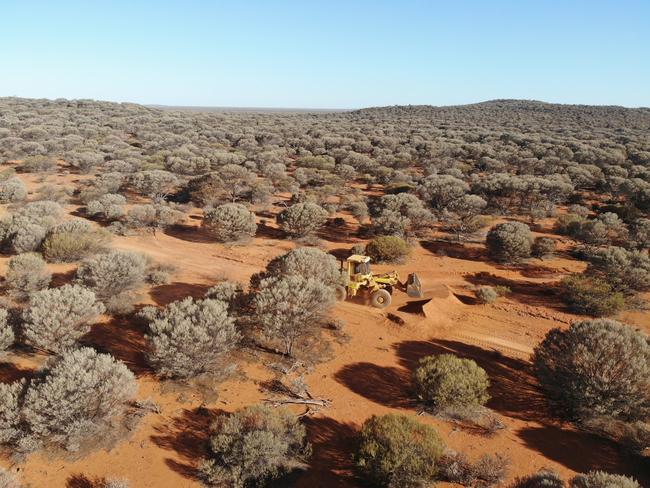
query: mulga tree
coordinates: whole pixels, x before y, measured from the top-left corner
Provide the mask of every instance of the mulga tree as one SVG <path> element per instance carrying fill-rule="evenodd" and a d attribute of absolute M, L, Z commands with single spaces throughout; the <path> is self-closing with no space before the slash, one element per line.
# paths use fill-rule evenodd
<path fill-rule="evenodd" d="M 265 337 L 272 340 L 278 340 L 283 346 L 283 352 L 291 357 L 294 353 L 295 345 L 300 339 L 313 334 L 333 305 L 334 301 L 334 295 L 333 290 L 317 278 L 306 278 L 296 275 L 291 275 L 280 277 L 272 277 L 264 279 L 260 282 L 259 291 L 254 298 L 254 316 Z"/>

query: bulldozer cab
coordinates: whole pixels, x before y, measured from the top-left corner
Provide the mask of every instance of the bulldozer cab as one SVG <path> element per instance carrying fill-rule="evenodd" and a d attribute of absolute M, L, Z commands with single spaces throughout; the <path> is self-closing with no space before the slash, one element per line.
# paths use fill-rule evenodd
<path fill-rule="evenodd" d="M 351 281 L 355 281 L 360 277 L 366 277 L 371 274 L 370 259 L 368 256 L 356 255 L 350 255 L 345 262 L 347 266 L 347 272 L 348 276 Z"/>

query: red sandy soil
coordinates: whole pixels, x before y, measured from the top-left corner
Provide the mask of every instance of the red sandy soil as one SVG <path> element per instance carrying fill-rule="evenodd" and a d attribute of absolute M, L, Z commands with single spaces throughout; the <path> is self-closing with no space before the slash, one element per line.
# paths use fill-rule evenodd
<path fill-rule="evenodd" d="M 330 359 L 316 365 L 306 379 L 313 396 L 332 400 L 332 405 L 304 418 L 315 453 L 307 470 L 293 477 L 287 485 L 305 488 L 357 486 L 350 466 L 355 432 L 369 415 L 396 412 L 417 416 L 419 411 L 408 395 L 409 374 L 417 360 L 425 355 L 449 352 L 476 360 L 489 374 L 492 384 L 488 406 L 506 426 L 490 438 L 468 427 L 422 414 L 417 420 L 435 425 L 448 445 L 475 458 L 485 453 L 500 453 L 511 459 L 509 479 L 549 467 L 564 475 L 596 469 L 632 474 L 643 483 L 650 483 L 650 478 L 614 445 L 553 419 L 532 375 L 529 355 L 550 328 L 566 326 L 580 317 L 567 313 L 550 285 L 568 272 L 580 271 L 585 264 L 567 258 L 562 252 L 554 260 L 534 261 L 519 267 L 502 267 L 486 261 L 483 244 L 456 244 L 424 239 L 407 263 L 396 267 L 374 266 L 379 271 L 396 268 L 402 276 L 417 270 L 430 303 L 411 299 L 396 290 L 392 306 L 381 311 L 352 302 L 338 303 L 334 315 L 346 321 L 347 342 L 325 334 L 331 344 Z M 34 487 L 89 487 L 85 481 L 103 477 L 129 479 L 132 487 L 178 488 L 202 486 L 196 478 L 196 468 L 203 454 L 211 420 L 220 411 L 231 411 L 266 398 L 259 385 L 274 376 L 264 364 L 274 360 L 271 354 L 246 352 L 235 358 L 240 371 L 219 385 L 211 396 L 195 389 L 163 384 L 155 378 L 145 362 L 143 330 L 125 320 L 105 320 L 91 331 L 89 342 L 123 360 L 139 378 L 139 399 L 152 399 L 161 410 L 145 416 L 130 435 L 108 450 L 98 450 L 74 457 L 35 452 L 19 463 L 6 456 L 1 463 L 16 473 L 26 485 Z M 271 259 L 296 245 L 266 226 L 252 242 L 241 246 L 223 246 L 206 239 L 198 230 L 197 209 L 188 218 L 186 228 L 157 234 L 114 238 L 113 247 L 142 251 L 160 262 L 172 263 L 179 269 L 170 284 L 151 288 L 142 302 L 162 305 L 189 295 L 201 296 L 212 283 L 225 278 L 244 282 Z M 0 366 L 1 381 L 11 381 L 27 374 L 44 360 L 43 356 L 10 354 Z M 513 293 L 491 305 L 476 304 L 471 288 L 484 284 L 509 286 Z M 340 232 L 320 235 L 329 249 L 348 249 L 358 240 Z M 627 311 L 620 318 L 650 333 L 648 314 Z M 51 266 L 62 282 L 70 278 L 75 265 Z M 51 175 L 48 182 L 69 182 L 77 176 Z M 387 318 L 388 311 L 404 320 L 401 326 Z M 31 175 L 21 175 L 31 188 L 38 186 Z M 2 271 L 8 258 L 0 259 Z"/>

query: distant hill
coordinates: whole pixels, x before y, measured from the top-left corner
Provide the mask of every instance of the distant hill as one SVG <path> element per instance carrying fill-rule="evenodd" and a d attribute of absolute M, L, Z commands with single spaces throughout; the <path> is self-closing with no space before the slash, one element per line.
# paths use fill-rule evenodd
<path fill-rule="evenodd" d="M 504 99 L 506 100 L 494 100 L 472 104 L 451 106 L 409 105 L 365 108 L 351 112 L 357 117 L 395 117 L 420 118 L 438 122 L 446 120 L 451 122 L 470 121 L 480 121 L 491 125 L 508 126 L 521 126 L 529 123 L 539 126 L 574 125 L 613 128 L 617 126 L 643 130 L 650 129 L 650 108 L 628 108 L 617 106 L 602 106 L 555 104 L 531 100 Z"/>

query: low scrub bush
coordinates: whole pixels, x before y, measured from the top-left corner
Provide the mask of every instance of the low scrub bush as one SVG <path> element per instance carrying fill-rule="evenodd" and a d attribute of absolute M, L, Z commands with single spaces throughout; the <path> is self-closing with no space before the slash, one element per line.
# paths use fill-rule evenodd
<path fill-rule="evenodd" d="M 532 256 L 537 258 L 542 259 L 546 257 L 551 257 L 555 253 L 556 249 L 556 243 L 555 239 L 547 237 L 542 237 L 536 237 L 532 245 L 531 252 Z"/>
<path fill-rule="evenodd" d="M 162 230 L 182 222 L 185 217 L 184 213 L 169 205 L 159 204 L 148 204 L 146 205 L 137 205 L 132 207 L 127 214 L 126 225 L 131 228 L 140 229 L 146 229 L 150 231 L 155 235 L 157 231 Z"/>
<path fill-rule="evenodd" d="M 286 209 L 278 215 L 278 222 L 283 230 L 292 237 L 304 237 L 314 232 L 320 228 L 326 223 L 328 216 L 328 212 L 320 206 L 313 203 L 297 203 Z"/>
<path fill-rule="evenodd" d="M 14 177 L 0 182 L 0 203 L 4 204 L 16 202 L 24 200 L 27 196 L 27 190 L 23 182 L 18 178 Z"/>
<path fill-rule="evenodd" d="M 417 397 L 436 410 L 443 410 L 448 408 L 469 407 L 477 407 L 485 404 L 489 398 L 487 391 L 489 386 L 489 380 L 486 372 L 473 361 L 469 359 L 462 359 L 450 354 L 443 354 L 436 356 L 428 356 L 420 360 L 413 374 L 413 383 Z"/>
<path fill-rule="evenodd" d="M 535 349 L 533 360 L 537 376 L 543 389 L 556 408 L 567 417 L 578 421 L 598 417 L 608 417 L 629 421 L 646 419 L 650 412 L 650 342 L 645 334 L 630 327 L 610 319 L 594 319 L 575 323 L 565 330 L 552 329 Z"/>
<path fill-rule="evenodd" d="M 70 351 L 47 363 L 44 369 L 33 379 L 20 381 L 10 384 L 0 383 L 0 442 L 20 452 L 31 451 L 47 445 L 57 445 L 72 451 L 78 450 L 83 442 L 94 440 L 109 428 L 115 428 L 114 422 L 123 415 L 135 397 L 137 386 L 134 375 L 123 364 L 107 354 L 100 354 L 89 347 Z"/>
<path fill-rule="evenodd" d="M 13 345 L 15 338 L 14 332 L 9 321 L 9 314 L 6 309 L 0 308 L 0 352 L 6 351 L 10 347 Z"/>
<path fill-rule="evenodd" d="M 124 206 L 126 203 L 126 199 L 123 195 L 111 193 L 107 193 L 95 200 L 88 202 L 86 212 L 87 210 L 88 215 L 97 217 L 109 221 L 121 218 L 125 213 Z"/>
<path fill-rule="evenodd" d="M 25 253 L 13 257 L 9 260 L 6 277 L 6 282 L 12 294 L 22 298 L 33 292 L 47 288 L 51 280 L 52 274 L 48 269 L 45 262 L 39 254 L 33 253 Z"/>
<path fill-rule="evenodd" d="M 311 450 L 306 438 L 305 428 L 291 411 L 283 408 L 277 409 L 266 406 L 248 406 L 232 414 L 219 416 L 211 428 L 213 432 L 210 438 L 210 456 L 201 467 L 204 481 L 212 486 L 227 486 L 235 488 L 243 488 L 249 486 L 263 486 L 268 482 L 299 467 L 302 467 L 311 454 Z"/>
<path fill-rule="evenodd" d="M 144 255 L 134 252 L 117 250 L 113 250 L 104 254 L 100 254 L 85 261 L 80 265 L 77 271 L 77 276 L 80 282 L 94 290 L 99 297 L 103 299 L 136 289 L 143 285 L 148 265 L 148 261 Z"/>
<path fill-rule="evenodd" d="M 585 474 L 580 474 L 571 479 L 569 483 L 569 488 L 641 488 L 641 485 L 635 479 L 623 475 L 613 474 L 601 471 L 592 471 Z"/>
<path fill-rule="evenodd" d="M 522 477 L 517 477 L 510 488 L 565 488 L 566 485 L 563 479 L 555 472 L 547 470 L 542 470 L 536 473 Z"/>
<path fill-rule="evenodd" d="M 273 259 L 268 263 L 266 271 L 263 273 L 263 277 L 277 276 L 289 276 L 293 275 L 305 278 L 314 278 L 328 284 L 334 285 L 339 283 L 341 279 L 341 275 L 340 266 L 335 257 L 317 248 L 303 247 L 292 250 L 285 254 Z"/>
<path fill-rule="evenodd" d="M 77 340 L 90 331 L 90 325 L 104 310 L 104 306 L 98 302 L 94 293 L 89 289 L 75 285 L 65 285 L 59 288 L 48 289 L 36 292 L 31 295 L 28 306 L 23 313 L 22 333 L 29 344 L 40 349 L 53 352 L 61 352 L 74 346 Z"/>
<path fill-rule="evenodd" d="M 168 377 L 186 378 L 214 370 L 218 359 L 235 347 L 241 337 L 235 326 L 235 321 L 228 313 L 228 302 L 213 299 L 195 300 L 187 297 L 186 299 L 172 303 L 155 315 L 149 325 L 149 332 L 147 336 L 150 346 L 149 360 L 161 376 Z"/>
<path fill-rule="evenodd" d="M 578 274 L 574 274 L 563 279 L 560 284 L 562 298 L 573 312 L 581 314 L 585 314 L 597 317 L 612 315 L 622 310 L 625 306 L 625 300 L 623 294 L 619 292 L 615 292 L 607 282 L 595 277 L 590 277 Z"/>
<path fill-rule="evenodd" d="M 110 241 L 110 234 L 103 229 L 93 227 L 90 223 L 79 219 L 62 223 L 51 230 L 45 238 L 42 245 L 42 251 L 44 256 L 48 261 L 55 262 L 75 262 L 104 251 Z"/>
<path fill-rule="evenodd" d="M 507 222 L 498 224 L 491 228 L 487 235 L 486 242 L 488 253 L 492 259 L 498 262 L 507 263 L 516 263 L 526 258 L 530 257 L 533 242 L 529 227 L 525 224 L 518 222 Z"/>
<path fill-rule="evenodd" d="M 484 455 L 475 462 L 471 462 L 465 454 L 452 451 L 448 451 L 443 455 L 439 461 L 440 473 L 440 478 L 448 482 L 454 483 L 469 487 L 474 487 L 487 488 L 501 485 L 507 474 L 508 467 L 510 463 L 508 459 L 498 454 L 494 455 L 488 454 Z"/>
<path fill-rule="evenodd" d="M 255 214 L 242 204 L 232 203 L 228 203 L 217 207 L 205 210 L 204 214 L 203 227 L 216 239 L 221 242 L 230 242 L 252 237 L 254 236 L 257 228 Z"/>
<path fill-rule="evenodd" d="M 499 295 L 496 290 L 492 287 L 488 286 L 482 286 L 476 289 L 475 294 L 478 300 L 482 303 L 487 304 L 494 303 L 497 299 Z"/>
<path fill-rule="evenodd" d="M 444 449 L 443 443 L 434 427 L 417 422 L 414 418 L 403 415 L 389 414 L 382 416 L 372 416 L 363 425 L 355 458 L 355 465 L 362 477 L 374 486 L 381 487 L 407 488 L 425 486 L 434 482 L 438 475 L 438 464 Z"/>
<path fill-rule="evenodd" d="M 411 248 L 405 240 L 397 236 L 380 236 L 370 241 L 366 247 L 366 254 L 375 262 L 395 263 L 404 261 L 411 254 Z"/>

